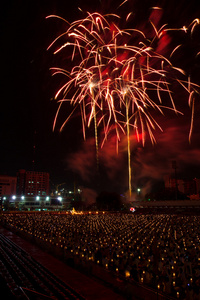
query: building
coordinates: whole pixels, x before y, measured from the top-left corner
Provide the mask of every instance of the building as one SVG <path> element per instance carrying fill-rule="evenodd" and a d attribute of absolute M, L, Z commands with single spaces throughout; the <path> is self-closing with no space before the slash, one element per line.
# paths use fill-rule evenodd
<path fill-rule="evenodd" d="M 166 176 L 164 180 L 165 182 L 165 187 L 166 189 L 175 190 L 177 187 L 177 191 L 181 192 L 182 193 L 191 198 L 190 196 L 193 196 L 194 199 L 199 199 L 200 189 L 200 179 L 195 178 L 193 179 L 176 179 L 169 176 Z"/>
<path fill-rule="evenodd" d="M 197 192 L 196 181 L 192 179 L 193 180 L 184 180 L 184 193 L 187 195 L 192 195 L 197 194 Z"/>
<path fill-rule="evenodd" d="M 32 196 L 44 196 L 49 195 L 49 173 L 45 172 L 31 171 L 20 170 L 17 174 L 17 195 Z"/>
<path fill-rule="evenodd" d="M 6 175 L 0 175 L 0 196 L 8 196 L 16 194 L 17 178 L 18 177 L 14 177 Z"/>
<path fill-rule="evenodd" d="M 67 195 L 62 195 L 59 193 L 50 196 L 49 173 L 45 172 L 31 171 L 27 171 L 22 169 L 17 172 L 17 177 L 5 176 L 0 176 L 0 210 L 6 211 L 7 210 L 44 211 L 51 210 L 49 211 L 55 210 L 53 211 L 69 210 L 71 206 L 71 201 L 74 200 L 70 191 Z"/>
<path fill-rule="evenodd" d="M 26 172 L 25 189 L 25 195 L 32 196 L 37 195 L 42 196 L 49 195 L 49 173 L 45 172 L 38 172 L 32 171 L 28 171 Z"/>
<path fill-rule="evenodd" d="M 26 171 L 24 170 L 19 170 L 17 174 L 17 195 L 24 195 L 25 193 L 25 185 Z"/>

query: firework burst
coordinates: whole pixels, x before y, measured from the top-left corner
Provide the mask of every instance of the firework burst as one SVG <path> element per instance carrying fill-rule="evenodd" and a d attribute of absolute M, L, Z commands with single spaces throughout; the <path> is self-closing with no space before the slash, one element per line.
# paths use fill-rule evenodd
<path fill-rule="evenodd" d="M 181 113 L 176 108 L 170 83 L 174 80 L 187 91 L 189 98 L 189 104 L 193 107 L 193 97 L 197 86 L 191 83 L 182 69 L 173 66 L 170 59 L 179 49 L 180 45 L 173 49 L 168 58 L 162 55 L 163 41 L 171 30 L 181 30 L 192 34 L 199 22 L 196 18 L 188 28 L 184 27 L 180 29 L 167 29 L 166 24 L 158 30 L 151 21 L 150 25 L 154 32 L 152 39 L 147 38 L 143 31 L 136 29 L 120 29 L 120 16 L 112 14 L 104 16 L 97 13 L 87 13 L 86 18 L 69 23 L 64 19 L 54 15 L 48 16 L 61 19 L 66 25 L 66 30 L 55 39 L 49 47 L 55 49 L 54 54 L 61 53 L 66 56 L 70 52 L 71 61 L 66 68 L 52 68 L 53 74 L 61 74 L 66 77 L 66 81 L 56 93 L 55 98 L 59 103 L 59 105 L 54 122 L 54 128 L 63 103 L 67 101 L 73 108 L 71 113 L 67 117 L 60 129 L 61 131 L 74 112 L 79 109 L 81 113 L 83 133 L 84 139 L 86 135 L 86 128 L 94 124 L 97 155 L 98 161 L 98 130 L 103 129 L 104 137 L 101 142 L 102 147 L 111 131 L 115 131 L 117 148 L 121 134 L 126 134 L 128 143 L 129 177 L 129 190 L 131 190 L 130 147 L 130 135 L 135 133 L 139 141 L 141 136 L 144 145 L 147 131 L 153 144 L 155 140 L 153 132 L 156 128 L 162 129 L 154 117 L 155 110 L 164 115 L 164 109 L 169 109 L 177 113 Z M 167 95 L 171 105 L 163 104 L 163 95 Z M 129 13 L 125 21 L 129 20 Z"/>

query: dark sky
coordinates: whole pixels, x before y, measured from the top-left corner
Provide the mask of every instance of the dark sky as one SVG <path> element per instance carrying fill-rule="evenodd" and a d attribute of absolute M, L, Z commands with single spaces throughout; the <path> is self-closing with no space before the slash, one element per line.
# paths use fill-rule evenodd
<path fill-rule="evenodd" d="M 120 1 L 92 1 L 37 0 L 33 1 L 15 0 L 2 3 L 1 18 L 1 82 L 0 139 L 1 143 L 0 166 L 0 173 L 15 176 L 19 169 L 32 170 L 33 166 L 32 161 L 35 160 L 34 170 L 49 172 L 51 180 L 54 184 L 66 182 L 69 187 L 73 187 L 74 179 L 79 184 L 89 188 L 96 188 L 99 184 L 101 190 L 105 189 L 125 191 L 127 187 L 125 181 L 127 174 L 126 158 L 122 154 L 116 155 L 115 146 L 112 140 L 106 146 L 99 155 L 102 163 L 99 172 L 96 172 L 93 142 L 90 136 L 84 143 L 81 131 L 80 118 L 73 118 L 66 126 L 63 132 L 59 133 L 58 128 L 52 133 L 53 122 L 57 107 L 56 102 L 52 100 L 59 84 L 59 79 L 52 78 L 49 68 L 54 66 L 57 62 L 52 52 L 46 50 L 52 41 L 63 28 L 63 24 L 51 19 L 46 21 L 45 17 L 50 14 L 60 15 L 71 22 L 82 17 L 79 7 L 86 11 L 106 13 L 115 12 L 123 17 L 129 11 L 134 11 L 135 24 L 145 27 L 151 13 L 151 6 L 163 6 L 162 24 L 167 23 L 174 27 L 188 26 L 194 18 L 200 17 L 200 2 L 197 6 L 195 1 L 157 1 L 137 0 L 127 1 L 126 7 L 117 8 Z M 200 177 L 200 120 L 199 116 L 200 112 L 197 99 L 195 109 L 195 125 L 191 143 L 188 142 L 189 127 L 191 111 L 187 106 L 187 100 L 183 99 L 184 95 L 180 93 L 177 97 L 179 107 L 184 106 L 185 117 L 167 116 L 163 122 L 160 118 L 164 133 L 157 132 L 157 145 L 153 147 L 148 141 L 144 147 L 140 144 L 134 144 L 133 151 L 133 172 L 136 179 L 135 184 L 151 185 L 152 180 L 160 180 L 170 169 L 172 160 L 176 160 L 180 176 Z M 185 40 L 186 45 L 183 52 L 188 55 L 179 56 L 177 62 L 191 73 L 194 81 L 200 85 L 200 62 L 195 56 L 200 50 L 200 27 L 190 41 Z"/>

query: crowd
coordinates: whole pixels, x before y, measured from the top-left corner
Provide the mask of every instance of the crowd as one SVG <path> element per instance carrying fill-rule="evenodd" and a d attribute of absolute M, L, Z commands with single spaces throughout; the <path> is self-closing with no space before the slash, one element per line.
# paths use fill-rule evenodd
<path fill-rule="evenodd" d="M 92 263 L 100 265 L 107 270 L 125 278 L 138 282 L 180 299 L 193 300 L 200 300 L 200 217 L 196 216 L 172 215 L 163 214 L 159 215 L 114 214 L 109 214 L 84 214 L 80 215 L 64 214 L 5 214 L 1 216 L 1 220 L 4 224 L 17 229 L 42 240 L 47 244 L 54 245 L 59 248 L 65 253 L 69 253 L 74 260 L 82 261 L 86 264 L 90 265 Z"/>

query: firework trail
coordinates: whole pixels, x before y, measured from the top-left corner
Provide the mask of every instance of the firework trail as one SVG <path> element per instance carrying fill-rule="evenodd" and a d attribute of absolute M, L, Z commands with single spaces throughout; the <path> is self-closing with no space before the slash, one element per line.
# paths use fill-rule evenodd
<path fill-rule="evenodd" d="M 199 23 L 198 19 L 194 20 L 188 28 L 174 29 L 167 29 L 166 24 L 158 30 L 151 21 L 151 26 L 155 35 L 149 40 L 143 31 L 136 29 L 119 29 L 120 16 L 114 14 L 104 15 L 96 13 L 87 13 L 86 18 L 69 23 L 61 17 L 53 15 L 47 16 L 61 19 L 66 25 L 66 30 L 55 39 L 48 48 L 54 48 L 54 54 L 70 55 L 71 61 L 66 68 L 51 68 L 53 75 L 60 74 L 66 76 L 66 81 L 56 93 L 55 98 L 59 104 L 53 127 L 55 128 L 59 112 L 64 102 L 69 102 L 73 109 L 60 128 L 61 131 L 76 110 L 80 109 L 84 139 L 86 136 L 86 128 L 94 124 L 97 157 L 98 161 L 98 128 L 103 129 L 104 137 L 101 142 L 101 148 L 106 141 L 110 132 L 115 131 L 117 149 L 121 134 L 126 134 L 128 143 L 129 185 L 129 190 L 131 191 L 130 134 L 136 134 L 139 142 L 141 136 L 144 145 L 147 131 L 153 145 L 155 138 L 153 132 L 156 128 L 162 129 L 153 116 L 156 111 L 164 115 L 164 109 L 168 109 L 180 114 L 176 107 L 171 89 L 171 82 L 175 80 L 187 91 L 189 104 L 193 107 L 194 95 L 197 86 L 188 80 L 184 71 L 171 63 L 170 58 L 179 50 L 181 44 L 174 48 L 169 57 L 162 56 L 162 40 L 172 30 L 190 31 L 191 35 Z M 170 105 L 164 105 L 163 100 L 167 95 L 170 101 Z M 193 108 L 190 135 L 191 136 L 194 109 Z M 128 13 L 126 22 L 130 17 Z"/>

